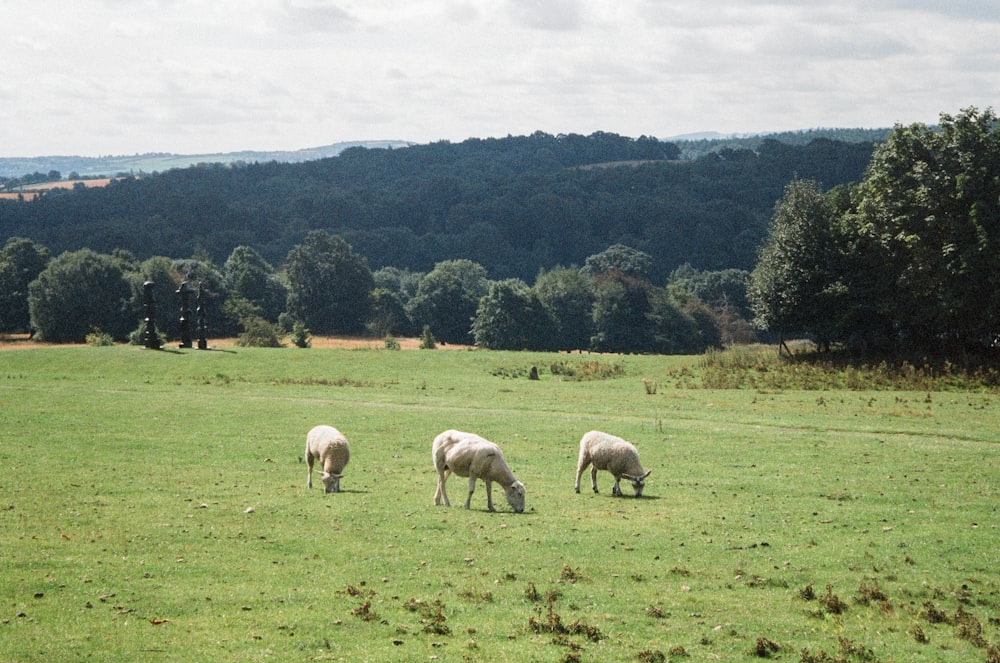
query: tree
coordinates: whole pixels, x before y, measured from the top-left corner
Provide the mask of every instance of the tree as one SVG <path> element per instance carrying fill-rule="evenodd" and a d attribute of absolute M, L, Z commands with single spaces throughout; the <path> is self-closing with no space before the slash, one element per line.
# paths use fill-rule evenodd
<path fill-rule="evenodd" d="M 30 326 L 30 314 L 28 302 L 28 286 L 46 267 L 50 259 L 48 249 L 25 238 L 15 237 L 9 239 L 0 251 L 0 332 L 27 331 Z"/>
<path fill-rule="evenodd" d="M 321 230 L 309 232 L 303 243 L 292 248 L 285 260 L 289 290 L 287 311 L 295 318 L 303 321 L 313 334 L 360 334 L 364 332 L 371 305 L 370 294 L 374 287 L 374 281 L 366 259 L 352 251 L 350 246 L 344 239 Z"/>
<path fill-rule="evenodd" d="M 472 327 L 472 332 L 476 345 L 486 348 L 501 350 L 546 349 L 551 323 L 535 292 L 519 279 L 506 279 L 491 284 L 486 295 L 481 298 Z"/>
<path fill-rule="evenodd" d="M 782 344 L 787 334 L 806 333 L 815 335 L 820 344 L 826 346 L 837 335 L 838 321 L 843 312 L 843 239 L 837 231 L 836 215 L 833 207 L 819 190 L 816 182 L 795 180 L 786 187 L 784 196 L 777 206 L 765 245 L 761 248 L 757 265 L 750 277 L 748 294 L 755 317 L 755 324 L 777 334 Z"/>
<path fill-rule="evenodd" d="M 938 130 L 921 124 L 897 127 L 876 151 L 861 188 L 857 233 L 880 253 L 881 269 L 893 277 L 884 295 L 886 313 L 895 329 L 896 340 L 914 348 L 944 352 L 991 345 L 1000 329 L 1000 128 L 994 111 L 969 108 L 954 116 L 942 113 Z"/>
<path fill-rule="evenodd" d="M 372 336 L 383 337 L 387 335 L 395 335 L 408 334 L 412 332 L 412 327 L 409 323 L 405 308 L 398 294 L 386 288 L 376 287 L 371 293 L 371 316 L 367 326 Z"/>
<path fill-rule="evenodd" d="M 712 318 L 708 307 L 696 299 L 689 307 L 699 314 L 699 321 L 675 299 L 667 287 L 653 290 L 650 297 L 650 309 L 648 316 L 652 327 L 653 341 L 653 348 L 656 352 L 666 354 L 691 354 L 703 352 L 707 347 L 719 345 L 718 333 L 711 335 L 712 325 L 707 321 Z"/>
<path fill-rule="evenodd" d="M 591 340 L 591 349 L 600 352 L 649 352 L 654 350 L 654 331 L 652 323 L 648 316 L 651 310 L 650 301 L 651 288 L 648 282 L 627 276 L 617 272 L 606 272 L 595 278 L 595 301 L 592 314 L 594 334 Z"/>
<path fill-rule="evenodd" d="M 443 261 L 436 264 L 433 270 L 422 278 L 416 294 L 409 304 L 410 317 L 417 325 L 428 326 L 437 340 L 450 343 L 468 344 L 473 342 L 471 327 L 481 297 L 486 294 L 489 284 L 486 271 L 480 264 L 465 259 Z"/>
<path fill-rule="evenodd" d="M 276 276 L 273 269 L 256 250 L 248 246 L 237 246 L 224 265 L 226 283 L 230 297 L 239 297 L 251 303 L 257 310 L 257 315 L 271 322 L 275 322 L 284 310 L 287 296 L 286 288 Z"/>
<path fill-rule="evenodd" d="M 52 260 L 29 286 L 29 305 L 32 323 L 40 339 L 52 342 L 83 342 L 88 333 L 99 330 L 123 341 L 136 326 L 140 314 L 135 305 L 133 286 L 117 260 L 111 256 L 84 249 L 79 251 L 65 253 Z"/>
<path fill-rule="evenodd" d="M 582 270 L 585 274 L 596 275 L 612 271 L 617 271 L 628 277 L 644 280 L 648 280 L 652 266 L 652 257 L 646 253 L 621 244 L 615 244 L 602 252 L 588 257 Z"/>
<path fill-rule="evenodd" d="M 229 297 L 223 272 L 206 255 L 199 258 L 177 259 L 171 262 L 174 286 L 173 290 L 165 293 L 165 314 L 160 316 L 171 322 L 166 329 L 179 329 L 179 325 L 173 327 L 173 321 L 178 320 L 182 302 L 177 292 L 181 284 L 186 280 L 193 289 L 202 289 L 207 311 L 207 320 L 211 333 L 218 335 L 229 335 L 238 332 L 241 327 L 239 318 L 231 319 L 226 314 Z M 192 299 L 190 305 L 193 315 L 196 309 L 196 302 Z"/>
<path fill-rule="evenodd" d="M 552 325 L 548 347 L 559 350 L 581 350 L 589 347 L 593 326 L 592 314 L 594 298 L 593 279 L 575 268 L 557 267 L 549 271 L 541 271 L 536 278 L 534 290 Z"/>

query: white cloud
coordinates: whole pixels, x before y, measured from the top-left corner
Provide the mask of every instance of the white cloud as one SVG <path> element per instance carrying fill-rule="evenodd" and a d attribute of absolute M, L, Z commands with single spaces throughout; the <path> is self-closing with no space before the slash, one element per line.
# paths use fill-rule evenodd
<path fill-rule="evenodd" d="M 822 126 L 891 126 L 894 122 L 936 121 L 938 114 L 971 105 L 989 107 L 1000 84 L 1000 18 L 987 0 L 945 4 L 926 0 L 846 0 L 840 3 L 792 0 L 414 0 L 404 3 L 392 0 L 137 0 L 130 2 L 65 3 L 54 0 L 5 0 L 0 6 L 8 39 L 0 98 L 0 151 L 7 156 L 55 153 L 209 152 L 248 149 L 295 149 L 346 140 L 394 138 L 425 141 L 546 131 L 556 133 L 605 131 L 664 136 L 704 130 L 733 131 L 785 130 Z"/>

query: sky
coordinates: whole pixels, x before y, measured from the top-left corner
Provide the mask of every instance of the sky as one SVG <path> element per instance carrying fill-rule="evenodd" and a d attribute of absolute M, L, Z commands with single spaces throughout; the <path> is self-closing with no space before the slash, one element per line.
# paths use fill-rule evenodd
<path fill-rule="evenodd" d="M 941 113 L 956 114 L 966 107 L 995 108 L 1000 86 L 1000 12 L 994 0 L 323 0 L 0 0 L 0 157 L 129 155 L 151 152 L 202 154 L 248 150 L 293 150 L 359 140 L 451 141 L 542 132 L 557 134 L 605 132 L 666 138 L 700 132 L 751 133 L 827 128 L 884 128 L 897 124 L 936 123 Z"/>

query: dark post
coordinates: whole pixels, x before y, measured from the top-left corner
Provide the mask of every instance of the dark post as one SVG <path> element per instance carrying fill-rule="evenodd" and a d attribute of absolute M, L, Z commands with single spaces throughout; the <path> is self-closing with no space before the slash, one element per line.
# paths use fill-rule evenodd
<path fill-rule="evenodd" d="M 208 349 L 207 338 L 206 339 L 207 327 L 203 285 L 199 282 L 196 313 L 196 325 L 198 338 L 198 342 L 197 346 L 199 350 L 204 350 Z"/>
<path fill-rule="evenodd" d="M 184 348 L 192 348 L 192 341 L 190 319 L 190 295 L 195 291 L 186 280 L 184 281 L 176 292 L 181 296 L 180 331 L 180 342 L 179 347 Z"/>
<path fill-rule="evenodd" d="M 153 290 L 154 284 L 152 281 L 145 281 L 143 285 L 144 325 L 144 330 L 142 339 L 144 347 L 151 349 L 160 349 L 160 341 L 155 326 L 155 303 Z"/>

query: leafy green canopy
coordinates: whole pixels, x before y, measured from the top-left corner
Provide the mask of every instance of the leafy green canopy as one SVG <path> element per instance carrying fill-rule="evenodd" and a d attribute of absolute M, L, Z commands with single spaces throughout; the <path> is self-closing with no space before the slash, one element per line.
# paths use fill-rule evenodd
<path fill-rule="evenodd" d="M 781 333 L 811 333 L 824 342 L 838 341 L 881 350 L 909 350 L 945 354 L 992 347 L 1000 331 L 1000 133 L 995 112 L 968 108 L 956 116 L 942 114 L 939 129 L 919 124 L 896 127 L 885 144 L 878 148 L 863 182 L 852 191 L 837 188 L 823 195 L 815 183 L 793 181 L 776 209 L 769 234 L 751 278 L 750 296 L 758 325 Z"/>

